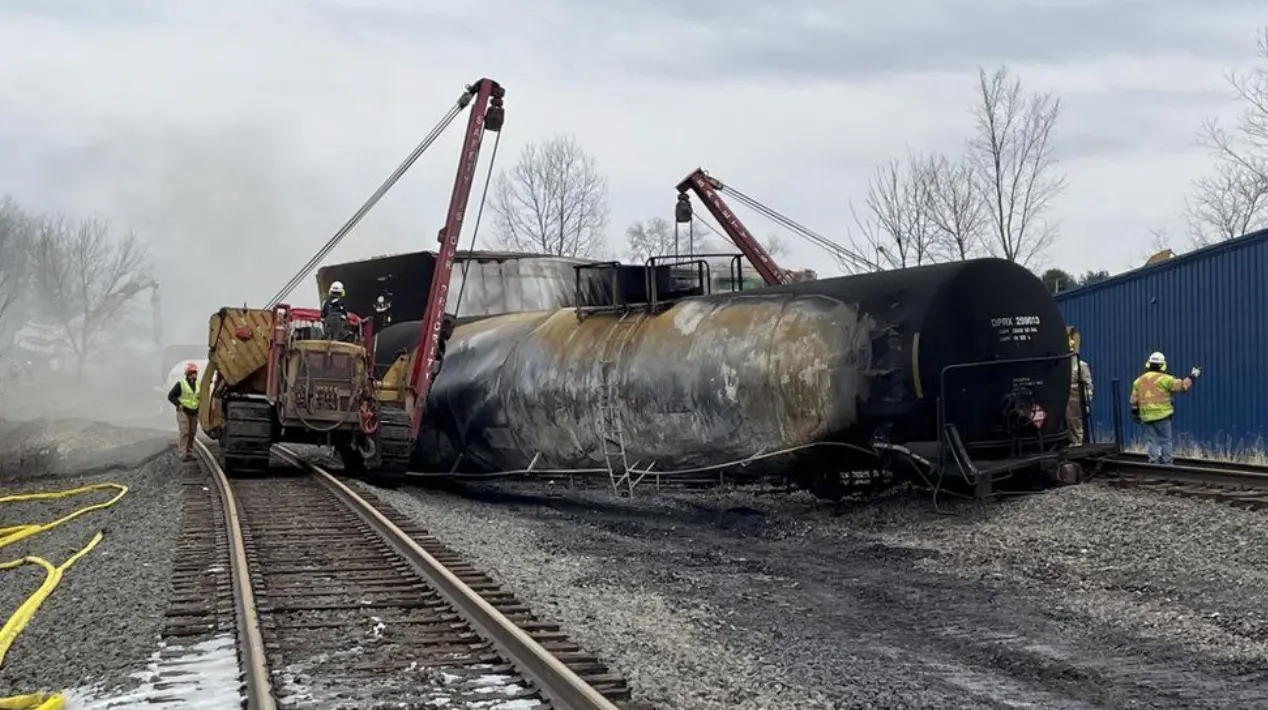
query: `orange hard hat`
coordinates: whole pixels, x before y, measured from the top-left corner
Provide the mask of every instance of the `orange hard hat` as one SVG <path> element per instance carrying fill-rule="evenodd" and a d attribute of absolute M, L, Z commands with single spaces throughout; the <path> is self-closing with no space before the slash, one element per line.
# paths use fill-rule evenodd
<path fill-rule="evenodd" d="M 192 362 L 188 362 L 185 367 L 184 371 L 186 375 L 192 374 L 196 374 L 198 371 L 198 367 L 196 363 Z"/>

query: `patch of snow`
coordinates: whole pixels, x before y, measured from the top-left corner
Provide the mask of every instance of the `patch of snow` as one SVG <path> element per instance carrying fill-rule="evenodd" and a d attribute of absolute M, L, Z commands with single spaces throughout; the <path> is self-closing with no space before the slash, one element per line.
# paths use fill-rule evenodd
<path fill-rule="evenodd" d="M 106 695 L 97 687 L 77 688 L 64 692 L 65 710 L 104 710 L 122 708 L 172 705 L 190 710 L 237 710 L 242 707 L 241 682 L 235 639 L 230 635 L 221 635 L 186 648 L 175 646 L 162 646 L 153 653 L 146 670 L 132 676 L 140 681 L 139 687 L 119 695 Z"/>

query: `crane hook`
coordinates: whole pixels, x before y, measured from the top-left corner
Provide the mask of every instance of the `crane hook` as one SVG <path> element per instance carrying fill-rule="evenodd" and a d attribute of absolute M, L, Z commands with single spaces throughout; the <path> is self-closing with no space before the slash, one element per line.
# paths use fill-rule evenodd
<path fill-rule="evenodd" d="M 681 224 L 692 222 L 693 214 L 693 209 L 688 195 L 684 192 L 678 194 L 677 202 L 675 209 L 675 219 L 676 223 Z"/>

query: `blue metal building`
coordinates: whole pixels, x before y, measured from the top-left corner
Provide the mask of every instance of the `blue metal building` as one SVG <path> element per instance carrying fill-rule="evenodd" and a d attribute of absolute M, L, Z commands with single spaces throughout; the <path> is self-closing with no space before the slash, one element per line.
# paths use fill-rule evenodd
<path fill-rule="evenodd" d="M 1176 396 L 1174 427 L 1177 447 L 1196 445 L 1209 451 L 1236 452 L 1263 449 L 1268 433 L 1268 230 L 1263 230 L 1122 274 L 1106 281 L 1060 294 L 1055 298 L 1066 321 L 1081 333 L 1081 356 L 1091 367 L 1095 389 L 1092 411 L 1094 439 L 1100 443 L 1112 439 L 1111 379 L 1121 381 L 1121 406 L 1127 442 L 1140 439 L 1139 427 L 1130 420 L 1126 402 L 1132 382 L 1143 370 L 1148 355 L 1157 349 L 1167 355 L 1169 372 L 1181 376 L 1196 364 L 1204 372 L 1192 391 Z"/>

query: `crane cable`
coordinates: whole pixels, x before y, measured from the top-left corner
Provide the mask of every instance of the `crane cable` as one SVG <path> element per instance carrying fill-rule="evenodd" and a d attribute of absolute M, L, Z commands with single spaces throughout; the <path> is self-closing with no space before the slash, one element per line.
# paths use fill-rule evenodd
<path fill-rule="evenodd" d="M 496 163 L 502 130 L 500 128 L 496 133 L 479 205 L 473 227 L 467 254 L 467 258 L 463 260 L 462 269 L 462 279 L 453 309 L 455 319 L 457 318 L 464 291 L 467 284 L 467 277 L 471 261 L 471 256 L 475 246 L 491 183 L 494 168 Z"/>
<path fill-rule="evenodd" d="M 869 270 L 879 270 L 878 266 L 866 258 L 823 236 L 787 217 L 750 196 L 736 189 L 729 184 L 724 187 L 724 191 L 739 202 L 787 228 L 813 243 L 847 261 L 857 268 L 863 268 Z"/>
<path fill-rule="evenodd" d="M 427 135 L 357 211 L 313 257 L 270 300 L 266 308 L 271 309 L 280 304 L 347 235 L 413 165 L 469 104 L 475 94 L 468 91 L 464 93 Z"/>

